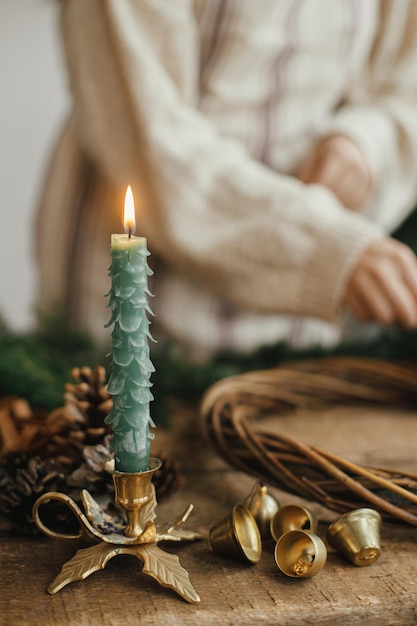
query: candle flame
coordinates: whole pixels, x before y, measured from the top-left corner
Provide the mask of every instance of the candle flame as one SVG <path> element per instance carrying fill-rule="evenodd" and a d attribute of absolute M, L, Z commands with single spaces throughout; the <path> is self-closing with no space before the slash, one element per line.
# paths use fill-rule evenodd
<path fill-rule="evenodd" d="M 126 234 L 129 234 L 129 237 L 135 233 L 136 228 L 135 211 L 133 193 L 130 185 L 126 189 L 124 208 L 124 229 Z"/>

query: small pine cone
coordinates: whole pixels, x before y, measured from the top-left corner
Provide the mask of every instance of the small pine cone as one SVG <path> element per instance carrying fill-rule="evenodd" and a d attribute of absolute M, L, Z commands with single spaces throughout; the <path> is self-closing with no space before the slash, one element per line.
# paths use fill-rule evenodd
<path fill-rule="evenodd" d="M 84 461 L 73 471 L 66 477 L 66 481 L 71 488 L 86 489 L 92 492 L 107 492 L 109 493 L 113 491 L 113 483 L 111 473 L 105 469 L 113 456 L 110 446 L 110 436 L 107 436 L 102 443 L 95 446 L 85 446 L 83 450 Z"/>
<path fill-rule="evenodd" d="M 65 405 L 51 412 L 45 420 L 45 429 L 48 434 L 42 452 L 42 457 L 56 457 L 63 464 L 71 468 L 77 468 L 82 461 L 84 447 L 101 444 L 111 428 L 105 425 L 104 420 L 112 408 L 112 400 L 107 391 L 105 369 L 98 365 L 93 371 L 90 367 L 74 368 L 72 372 L 73 383 L 68 383 L 65 388 Z"/>
<path fill-rule="evenodd" d="M 184 480 L 180 472 L 180 468 L 178 462 L 170 458 L 162 451 L 155 456 L 161 460 L 162 464 L 160 468 L 154 473 L 153 482 L 156 492 L 157 500 L 160 501 L 172 494 L 175 491 L 183 484 Z"/>
<path fill-rule="evenodd" d="M 13 529 L 18 533 L 35 535 L 37 530 L 32 520 L 32 508 L 36 500 L 44 493 L 59 490 L 63 480 L 63 475 L 59 470 L 54 459 L 43 461 L 38 457 L 30 457 L 24 453 L 17 453 L 4 456 L 0 468 L 0 512 L 8 517 Z"/>
<path fill-rule="evenodd" d="M 104 428 L 104 419 L 112 409 L 112 400 L 110 395 L 107 391 L 106 374 L 104 367 L 98 366 L 93 370 L 87 366 L 80 368 L 74 368 L 72 371 L 72 377 L 75 384 L 69 383 L 65 386 L 65 392 L 64 396 L 66 406 L 71 406 L 77 410 L 81 416 L 79 421 L 84 422 L 93 440 L 100 436 Z M 95 441 L 91 441 L 92 446 Z"/>

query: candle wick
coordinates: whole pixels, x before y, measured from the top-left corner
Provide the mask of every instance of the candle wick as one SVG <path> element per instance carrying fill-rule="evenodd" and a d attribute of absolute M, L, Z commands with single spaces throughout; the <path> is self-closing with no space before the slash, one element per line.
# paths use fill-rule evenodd
<path fill-rule="evenodd" d="M 131 227 L 129 227 L 128 232 L 128 238 L 130 239 L 132 234 L 132 230 Z"/>

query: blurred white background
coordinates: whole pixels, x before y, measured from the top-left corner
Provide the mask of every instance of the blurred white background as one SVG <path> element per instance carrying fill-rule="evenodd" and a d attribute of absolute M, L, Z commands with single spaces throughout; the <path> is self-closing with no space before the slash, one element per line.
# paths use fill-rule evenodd
<path fill-rule="evenodd" d="M 0 0 L 0 232 L 1 236 L 0 253 L 0 314 L 13 329 L 20 331 L 30 329 L 34 321 L 34 304 L 37 282 L 37 275 L 34 257 L 34 225 L 36 205 L 43 177 L 52 147 L 69 105 L 66 75 L 62 58 L 57 19 L 57 3 L 53 0 Z"/>

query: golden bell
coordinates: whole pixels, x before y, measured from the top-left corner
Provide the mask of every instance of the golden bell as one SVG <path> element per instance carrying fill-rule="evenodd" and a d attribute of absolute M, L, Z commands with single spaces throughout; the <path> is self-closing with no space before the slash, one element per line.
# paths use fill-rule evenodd
<path fill-rule="evenodd" d="M 297 505 L 286 505 L 278 510 L 272 519 L 270 525 L 270 531 L 273 538 L 277 541 L 286 532 L 290 530 L 306 530 L 315 533 L 317 528 L 317 520 L 315 515 L 305 507 Z"/>
<path fill-rule="evenodd" d="M 244 560 L 254 564 L 260 561 L 262 551 L 261 536 L 256 522 L 251 512 L 242 504 L 240 503 L 235 506 L 230 514 L 212 527 L 209 533 L 209 540 L 213 551 L 221 556 Z"/>
<path fill-rule="evenodd" d="M 339 551 L 356 566 L 365 566 L 370 565 L 376 561 L 380 555 L 380 538 L 381 516 L 376 510 L 368 508 L 356 509 L 344 514 L 337 520 L 332 523 L 328 529 L 326 538 L 331 546 Z"/>
<path fill-rule="evenodd" d="M 323 569 L 327 560 L 327 551 L 326 546 L 322 539 L 313 533 L 303 530 L 290 530 L 282 534 L 278 541 L 275 548 L 275 560 L 278 567 L 286 576 L 297 578 L 304 578 L 313 576 Z"/>
<path fill-rule="evenodd" d="M 271 534 L 270 529 L 271 520 L 279 509 L 279 503 L 273 495 L 269 493 L 266 486 L 258 482 L 254 486 L 252 490 L 243 503 L 253 515 L 260 531 L 261 538 L 270 538 Z"/>

